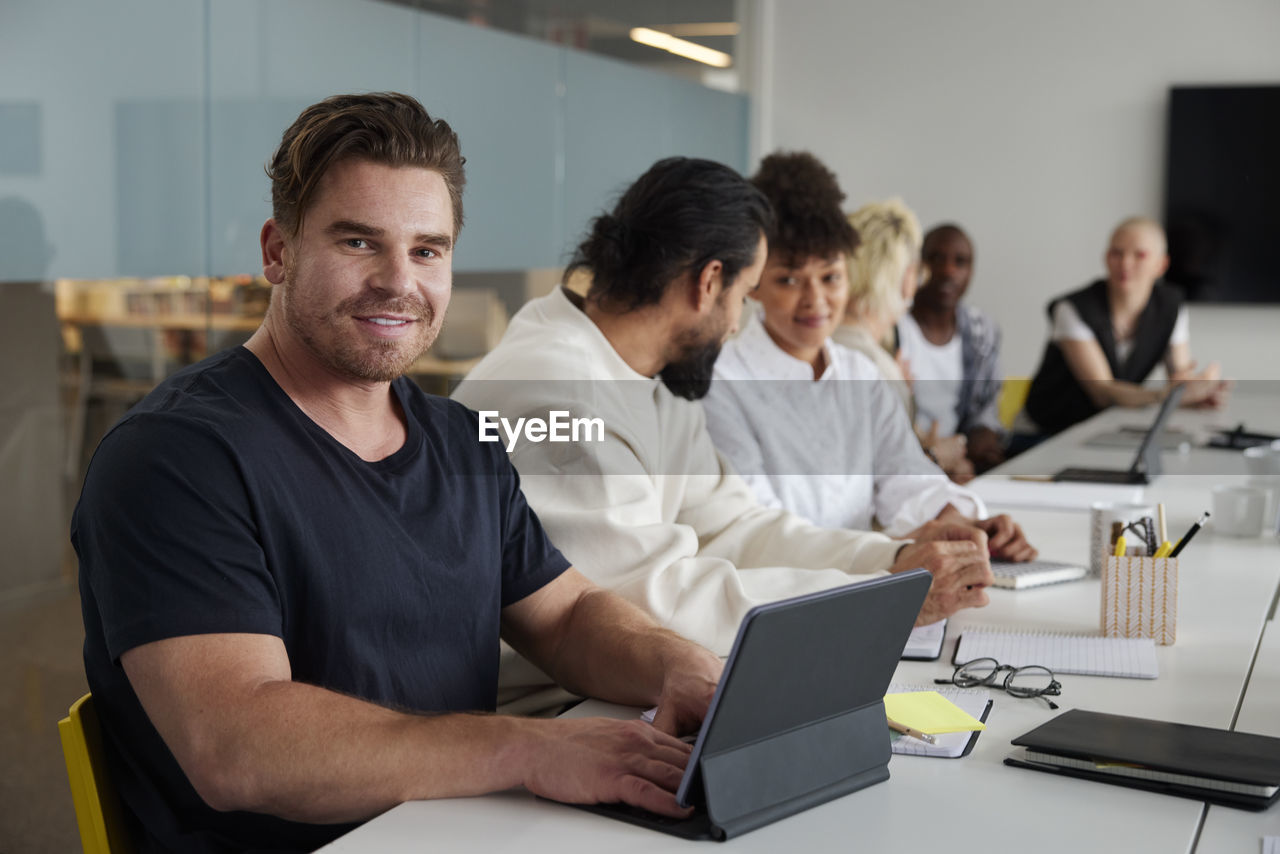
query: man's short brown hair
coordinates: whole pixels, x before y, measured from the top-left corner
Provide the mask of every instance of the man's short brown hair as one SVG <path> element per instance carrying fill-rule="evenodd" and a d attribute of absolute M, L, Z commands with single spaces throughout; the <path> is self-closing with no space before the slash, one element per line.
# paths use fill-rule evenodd
<path fill-rule="evenodd" d="M 464 163 L 456 134 L 444 120 L 432 118 L 415 98 L 399 93 L 385 92 L 365 94 L 332 96 L 305 109 L 285 133 L 266 170 L 272 184 L 273 217 L 286 234 L 296 237 L 321 179 L 332 165 L 345 159 L 358 159 L 395 167 L 418 167 L 438 172 L 446 183 L 452 206 L 455 239 L 463 223 L 462 193 L 465 184 Z"/>

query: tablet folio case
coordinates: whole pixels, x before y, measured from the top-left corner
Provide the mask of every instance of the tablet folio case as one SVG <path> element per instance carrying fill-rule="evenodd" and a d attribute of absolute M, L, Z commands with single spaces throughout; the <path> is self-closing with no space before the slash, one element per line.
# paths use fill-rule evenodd
<path fill-rule="evenodd" d="M 918 570 L 761 607 L 755 619 L 748 618 L 730 656 L 725 676 L 709 714 L 695 776 L 691 780 L 686 800 L 705 804 L 714 838 L 727 839 L 889 778 L 890 745 L 883 699 L 915 616 L 929 588 L 930 575 Z"/>
<path fill-rule="evenodd" d="M 890 751 L 883 702 L 756 743 L 703 758 L 701 768 L 707 810 L 713 824 L 727 839 L 889 778 Z"/>

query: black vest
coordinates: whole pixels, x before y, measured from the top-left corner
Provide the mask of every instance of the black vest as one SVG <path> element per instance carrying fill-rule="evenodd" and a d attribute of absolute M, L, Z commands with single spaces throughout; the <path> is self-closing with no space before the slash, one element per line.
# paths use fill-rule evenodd
<path fill-rule="evenodd" d="M 1094 332 L 1115 378 L 1141 384 L 1166 354 L 1182 301 L 1181 293 L 1174 287 L 1158 282 L 1138 319 L 1133 349 L 1124 363 L 1118 362 L 1105 280 L 1100 279 L 1079 290 L 1053 300 L 1047 305 L 1050 319 L 1060 299 L 1070 300 L 1083 322 Z M 1039 368 L 1032 382 L 1026 403 L 1026 411 L 1044 433 L 1054 434 L 1099 412 L 1071 371 L 1058 344 L 1051 340 L 1047 345 Z"/>

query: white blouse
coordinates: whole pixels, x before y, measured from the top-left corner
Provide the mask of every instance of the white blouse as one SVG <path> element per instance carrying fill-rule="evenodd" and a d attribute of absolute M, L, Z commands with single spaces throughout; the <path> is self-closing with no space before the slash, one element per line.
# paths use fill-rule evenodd
<path fill-rule="evenodd" d="M 815 382 L 812 366 L 785 353 L 771 340 L 758 314 L 751 312 L 740 335 L 726 344 L 716 363 L 711 391 L 703 401 L 711 438 L 765 505 L 785 508 L 821 526 L 868 530 L 876 519 L 890 535 L 903 535 L 936 516 L 949 502 L 967 516 L 984 517 L 987 510 L 976 494 L 953 483 L 923 452 L 892 386 L 866 356 L 827 340 L 827 369 Z"/>

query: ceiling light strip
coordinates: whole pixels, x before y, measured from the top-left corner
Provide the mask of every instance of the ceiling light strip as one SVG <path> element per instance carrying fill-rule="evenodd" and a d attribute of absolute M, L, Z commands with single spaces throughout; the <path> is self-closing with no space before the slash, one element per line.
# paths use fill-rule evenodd
<path fill-rule="evenodd" d="M 630 30 L 630 38 L 639 43 L 675 54 L 701 63 L 720 68 L 728 68 L 732 63 L 732 59 L 728 54 L 664 33 L 648 28 L 638 27 Z"/>

